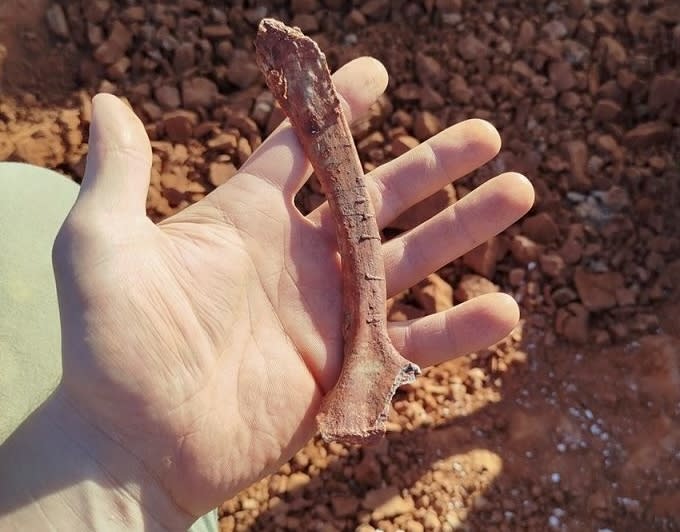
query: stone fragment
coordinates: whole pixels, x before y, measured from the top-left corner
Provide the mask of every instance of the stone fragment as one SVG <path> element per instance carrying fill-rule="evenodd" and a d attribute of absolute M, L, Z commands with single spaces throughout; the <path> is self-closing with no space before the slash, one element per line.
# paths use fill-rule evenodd
<path fill-rule="evenodd" d="M 473 92 L 468 85 L 465 77 L 458 73 L 454 73 L 448 83 L 448 93 L 452 100 L 457 103 L 466 104 L 470 103 L 473 97 Z"/>
<path fill-rule="evenodd" d="M 421 309 L 409 304 L 398 301 L 392 304 L 388 309 L 388 319 L 391 321 L 403 321 L 420 318 L 426 315 L 426 312 Z"/>
<path fill-rule="evenodd" d="M 91 0 L 84 5 L 84 14 L 87 21 L 93 24 L 98 24 L 103 22 L 111 7 L 110 0 Z"/>
<path fill-rule="evenodd" d="M 391 144 L 391 148 L 392 154 L 396 157 L 400 156 L 419 145 L 419 141 L 415 138 L 408 135 L 400 135 L 393 140 Z"/>
<path fill-rule="evenodd" d="M 516 48 L 520 50 L 526 50 L 533 42 L 535 38 L 536 34 L 536 29 L 534 24 L 530 20 L 524 19 L 521 23 L 519 27 L 519 31 L 515 44 Z"/>
<path fill-rule="evenodd" d="M 389 13 L 390 5 L 389 0 L 368 0 L 363 2 L 359 9 L 367 18 L 372 19 L 379 19 L 385 17 Z"/>
<path fill-rule="evenodd" d="M 292 21 L 292 25 L 300 28 L 303 33 L 308 34 L 317 32 L 319 28 L 317 17 L 312 14 L 306 13 L 302 13 L 295 15 Z"/>
<path fill-rule="evenodd" d="M 341 518 L 355 515 L 360 502 L 356 497 L 345 495 L 333 495 L 331 498 L 331 505 L 334 515 Z"/>
<path fill-rule="evenodd" d="M 228 132 L 223 132 L 208 140 L 206 144 L 208 148 L 217 150 L 223 153 L 234 153 L 238 145 L 238 138 L 235 134 Z"/>
<path fill-rule="evenodd" d="M 371 517 L 375 520 L 386 519 L 414 511 L 413 500 L 405 499 L 401 496 L 397 487 L 393 486 L 386 487 L 368 491 L 361 503 L 362 507 L 368 510 L 372 510 Z"/>
<path fill-rule="evenodd" d="M 570 303 L 567 307 L 558 309 L 556 315 L 555 328 L 557 333 L 571 341 L 576 343 L 583 344 L 587 343 L 589 336 L 589 314 L 587 309 L 582 305 L 578 303 Z"/>
<path fill-rule="evenodd" d="M 229 26 L 225 24 L 218 24 L 214 25 L 207 25 L 202 28 L 202 36 L 210 40 L 220 40 L 225 39 L 231 37 L 233 33 Z"/>
<path fill-rule="evenodd" d="M 197 122 L 197 115 L 191 111 L 179 110 L 168 112 L 163 115 L 163 124 L 166 134 L 170 141 L 180 143 L 186 143 L 192 137 L 193 127 Z"/>
<path fill-rule="evenodd" d="M 287 490 L 289 492 L 296 491 L 301 489 L 305 487 L 312 479 L 306 474 L 301 472 L 297 472 L 292 474 L 288 477 Z"/>
<path fill-rule="evenodd" d="M 622 108 L 617 102 L 607 99 L 598 100 L 593 109 L 593 117 L 597 120 L 603 122 L 608 122 L 614 120 L 620 115 Z"/>
<path fill-rule="evenodd" d="M 217 187 L 225 183 L 237 173 L 237 168 L 231 163 L 223 163 L 215 162 L 210 164 L 209 171 L 209 181 L 213 186 Z"/>
<path fill-rule="evenodd" d="M 618 290 L 624 287 L 624 278 L 620 273 L 616 272 L 595 273 L 589 272 L 582 268 L 577 268 L 574 275 L 574 282 L 579 296 L 585 308 L 591 311 L 598 311 L 613 308 L 617 305 L 617 301 L 616 294 Z"/>
<path fill-rule="evenodd" d="M 523 234 L 530 239 L 540 244 L 549 244 L 555 241 L 559 236 L 559 229 L 552 216 L 548 213 L 544 211 L 532 216 L 525 218 L 521 226 Z"/>
<path fill-rule="evenodd" d="M 552 84 L 558 92 L 568 91 L 574 87 L 576 83 L 576 80 L 570 63 L 563 61 L 556 61 L 549 64 L 549 77 Z"/>
<path fill-rule="evenodd" d="M 454 292 L 455 301 L 464 302 L 472 299 L 475 297 L 486 294 L 498 292 L 500 288 L 489 280 L 476 274 L 464 274 Z"/>
<path fill-rule="evenodd" d="M 627 146 L 633 149 L 642 149 L 667 142 L 672 138 L 672 128 L 668 123 L 661 121 L 654 121 L 641 124 L 630 130 L 624 135 L 624 141 Z"/>
<path fill-rule="evenodd" d="M 604 64 L 610 74 L 616 74 L 620 66 L 625 64 L 627 60 L 627 54 L 624 46 L 612 36 L 604 36 L 600 38 L 597 46 L 604 59 Z"/>
<path fill-rule="evenodd" d="M 445 281 L 438 275 L 433 273 L 413 287 L 411 290 L 412 295 L 426 313 L 431 314 L 447 310 L 453 306 L 453 289 L 450 284 Z"/>
<path fill-rule="evenodd" d="M 228 81 L 241 89 L 245 89 L 253 85 L 259 78 L 261 74 L 257 65 L 249 54 L 245 50 L 235 49 L 228 64 L 227 77 Z"/>
<path fill-rule="evenodd" d="M 548 254 L 544 254 L 539 257 L 540 270 L 549 277 L 554 278 L 559 278 L 563 275 L 565 267 L 565 261 L 558 253 L 550 253 Z"/>
<path fill-rule="evenodd" d="M 68 39 L 70 35 L 70 31 L 65 14 L 61 5 L 57 3 L 53 3 L 45 12 L 46 20 L 48 27 L 55 35 L 64 39 Z"/>
<path fill-rule="evenodd" d="M 587 145 L 582 140 L 573 140 L 565 143 L 565 148 L 569 161 L 571 175 L 570 184 L 574 190 L 582 191 L 590 189 L 591 181 L 587 173 L 588 149 Z"/>
<path fill-rule="evenodd" d="M 319 8 L 319 4 L 318 0 L 291 0 L 291 13 L 313 13 Z"/>
<path fill-rule="evenodd" d="M 428 55 L 421 53 L 417 53 L 414 58 L 416 75 L 419 82 L 424 85 L 436 84 L 443 80 L 445 74 L 443 69 L 436 59 Z"/>
<path fill-rule="evenodd" d="M 650 110 L 654 111 L 671 106 L 680 99 L 680 77 L 669 74 L 659 74 L 654 77 L 649 87 L 648 104 Z"/>
<path fill-rule="evenodd" d="M 542 26 L 541 30 L 544 35 L 550 39 L 555 40 L 560 40 L 568 35 L 568 30 L 564 23 L 560 20 L 554 19 Z"/>
<path fill-rule="evenodd" d="M 488 46 L 472 34 L 468 34 L 459 40 L 457 46 L 457 51 L 462 58 L 467 61 L 474 61 L 486 57 L 489 51 Z"/>
<path fill-rule="evenodd" d="M 116 20 L 113 24 L 111 31 L 107 40 L 98 47 L 94 53 L 94 57 L 99 63 L 107 65 L 114 63 L 124 55 L 132 41 L 132 33 L 120 22 Z"/>
<path fill-rule="evenodd" d="M 516 235 L 511 241 L 510 250 L 513 257 L 522 264 L 526 265 L 537 260 L 541 251 L 541 246 L 526 236 L 520 235 Z"/>
<path fill-rule="evenodd" d="M 421 142 L 426 140 L 443 130 L 442 122 L 435 115 L 428 111 L 421 111 L 416 113 L 414 121 L 414 136 Z"/>
<path fill-rule="evenodd" d="M 456 193 L 453 185 L 446 185 L 445 187 L 429 197 L 414 205 L 408 209 L 387 225 L 392 228 L 406 231 L 412 229 L 424 222 L 456 201 Z"/>
<path fill-rule="evenodd" d="M 194 44 L 191 41 L 182 43 L 175 49 L 173 59 L 173 67 L 178 74 L 181 74 L 194 66 L 196 61 L 196 56 Z"/>
<path fill-rule="evenodd" d="M 181 106 L 181 102 L 180 93 L 176 86 L 164 85 L 155 89 L 154 96 L 157 103 L 162 107 L 166 109 L 175 109 Z"/>
<path fill-rule="evenodd" d="M 496 269 L 496 265 L 504 251 L 501 241 L 498 237 L 492 237 L 491 239 L 475 248 L 463 256 L 463 263 L 475 272 L 489 279 L 494 276 Z"/>
<path fill-rule="evenodd" d="M 197 109 L 201 107 L 207 108 L 212 106 L 217 98 L 218 92 L 216 84 L 210 79 L 203 77 L 196 77 L 182 80 L 181 90 L 182 94 L 182 100 L 184 107 L 191 109 Z"/>
<path fill-rule="evenodd" d="M 146 17 L 146 9 L 142 6 L 139 5 L 135 6 L 131 6 L 123 10 L 121 14 L 121 19 L 127 22 L 143 22 Z"/>

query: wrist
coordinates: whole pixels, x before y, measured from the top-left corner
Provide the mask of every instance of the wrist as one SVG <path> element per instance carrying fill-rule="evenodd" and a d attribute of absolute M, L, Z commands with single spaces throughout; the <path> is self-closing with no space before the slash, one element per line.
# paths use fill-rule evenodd
<path fill-rule="evenodd" d="M 30 416 L 0 448 L 0 529 L 109 530 L 187 530 L 195 518 L 180 509 L 158 482 L 137 458 L 104 433 L 85 420 L 70 404 L 62 390 L 58 389 L 39 409 Z"/>

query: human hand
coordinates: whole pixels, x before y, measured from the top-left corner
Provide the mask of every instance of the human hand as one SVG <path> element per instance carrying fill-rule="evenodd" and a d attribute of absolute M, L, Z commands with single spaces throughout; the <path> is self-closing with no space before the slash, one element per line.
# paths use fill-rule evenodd
<path fill-rule="evenodd" d="M 282 125 L 247 161 L 236 176 L 201 201 L 155 226 L 146 216 L 145 207 L 151 161 L 151 149 L 142 124 L 119 100 L 107 94 L 95 97 L 87 169 L 78 200 L 57 237 L 53 253 L 62 324 L 63 378 L 58 395 L 92 427 L 154 477 L 160 490 L 188 522 L 282 464 L 315 433 L 315 416 L 323 394 L 331 389 L 340 372 L 342 357 L 340 271 L 334 229 L 325 205 L 305 217 L 295 207 L 292 198 L 312 172 L 290 126 Z M 526 178 L 510 172 L 494 178 L 423 225 L 383 245 L 388 295 L 396 294 L 510 225 L 531 207 L 534 192 Z M 499 151 L 498 133 L 486 122 L 471 120 L 452 127 L 398 159 L 379 168 L 366 177 L 381 228 L 412 205 L 486 162 Z M 518 308 L 511 296 L 492 293 L 426 318 L 389 325 L 393 344 L 404 356 L 424 367 L 486 346 L 504 337 L 518 321 Z M 364 57 L 345 66 L 333 76 L 350 118 L 360 116 L 387 86 L 386 72 L 378 62 Z"/>

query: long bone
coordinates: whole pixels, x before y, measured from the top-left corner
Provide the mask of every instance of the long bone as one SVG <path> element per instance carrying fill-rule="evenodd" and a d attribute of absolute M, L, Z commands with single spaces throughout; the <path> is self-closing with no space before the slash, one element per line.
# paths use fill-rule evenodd
<path fill-rule="evenodd" d="M 387 332 L 385 279 L 381 239 L 374 212 L 367 190 L 360 161 L 324 56 L 317 44 L 296 28 L 291 28 L 273 19 L 262 19 L 255 42 L 257 60 L 268 86 L 286 114 L 325 192 L 336 229 L 337 243 L 341 260 L 345 320 L 343 325 L 344 359 L 340 377 L 333 389 L 324 397 L 317 419 L 323 440 L 353 443 L 370 443 L 384 434 L 385 422 L 392 397 L 399 386 L 413 381 L 420 372 L 419 367 L 401 356 L 391 343 Z"/>

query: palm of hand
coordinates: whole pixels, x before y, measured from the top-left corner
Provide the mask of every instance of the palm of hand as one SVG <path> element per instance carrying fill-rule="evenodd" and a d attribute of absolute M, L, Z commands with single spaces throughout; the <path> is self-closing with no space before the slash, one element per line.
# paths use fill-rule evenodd
<path fill-rule="evenodd" d="M 319 402 L 338 377 L 342 360 L 340 272 L 334 233 L 324 208 L 304 218 L 293 205 L 293 195 L 309 174 L 309 168 L 290 128 L 283 128 L 270 137 L 234 178 L 198 203 L 156 226 L 146 218 L 144 209 L 150 162 L 148 140 L 140 123 L 112 97 L 95 104 L 88 168 L 78 200 L 55 243 L 54 260 L 60 304 L 64 374 L 62 386 L 75 409 L 147 468 L 179 508 L 198 516 L 289 458 L 313 434 Z M 420 227 L 383 246 L 389 295 L 397 293 L 503 229 L 529 210 L 534 194 L 525 177 L 504 173 Z M 498 136 L 488 125 L 472 121 L 447 129 L 418 150 L 368 178 L 380 226 L 409 206 L 487 161 L 498 149 Z M 389 329 L 397 350 L 423 367 L 490 344 L 506 335 L 517 321 L 517 306 L 510 297 L 494 293 L 435 315 L 393 326 Z M 335 84 L 348 101 L 350 115 L 363 112 L 384 88 L 387 76 L 375 60 L 357 60 L 335 74 Z M 412 175 L 420 175 L 420 187 L 413 187 Z M 429 240 L 447 245 L 423 246 Z"/>
<path fill-rule="evenodd" d="M 82 237 L 80 241 L 96 240 L 79 266 L 89 271 L 86 279 L 72 279 L 75 294 L 82 292 L 86 335 L 65 334 L 65 383 L 74 402 L 88 405 L 91 416 L 155 469 L 168 485 L 176 486 L 178 500 L 219 500 L 225 489 L 232 492 L 275 467 L 312 436 L 317 403 L 338 376 L 341 358 L 340 272 L 333 237 L 306 221 L 295 208 L 284 204 L 277 192 L 258 185 L 251 194 L 238 188 L 258 180 L 243 173 L 223 187 L 224 204 L 217 208 L 207 201 L 191 207 L 155 227 L 149 220 L 137 220 L 131 227 L 111 226 L 111 230 Z M 122 315 L 136 317 L 122 328 L 117 324 Z M 214 470 L 216 476 L 206 479 L 205 470 Z"/>

